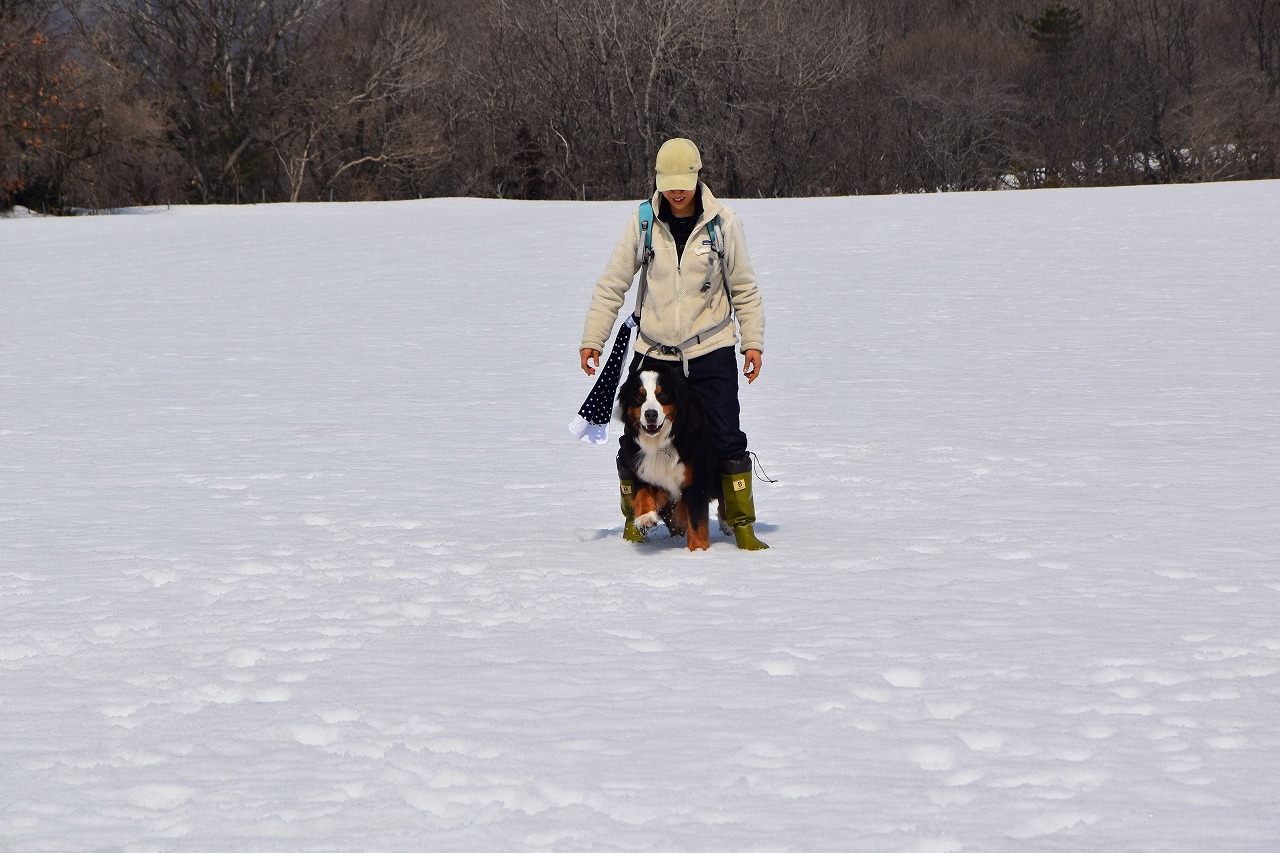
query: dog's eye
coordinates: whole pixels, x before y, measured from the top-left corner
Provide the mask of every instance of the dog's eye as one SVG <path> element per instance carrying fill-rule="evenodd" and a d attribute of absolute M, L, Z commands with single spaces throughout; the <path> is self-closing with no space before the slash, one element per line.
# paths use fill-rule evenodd
<path fill-rule="evenodd" d="M 663 389 L 660 388 L 656 390 L 655 396 L 659 404 L 665 405 L 670 402 L 670 395 Z"/>

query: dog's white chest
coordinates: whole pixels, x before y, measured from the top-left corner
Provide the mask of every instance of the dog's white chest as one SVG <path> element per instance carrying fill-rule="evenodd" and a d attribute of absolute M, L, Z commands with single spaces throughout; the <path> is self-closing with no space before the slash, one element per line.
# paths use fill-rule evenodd
<path fill-rule="evenodd" d="M 679 460 L 674 448 L 669 445 L 660 445 L 656 442 L 646 441 L 642 436 L 640 443 L 643 450 L 635 473 L 644 481 L 660 487 L 670 494 L 672 501 L 678 500 L 682 492 L 686 474 L 686 465 Z"/>

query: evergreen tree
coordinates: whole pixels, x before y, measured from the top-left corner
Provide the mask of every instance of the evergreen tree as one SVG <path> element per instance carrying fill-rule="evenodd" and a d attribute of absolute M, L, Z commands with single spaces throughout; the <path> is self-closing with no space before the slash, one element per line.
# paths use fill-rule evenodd
<path fill-rule="evenodd" d="M 1028 28 L 1028 35 L 1041 49 L 1054 54 L 1062 53 L 1071 48 L 1083 28 L 1082 14 L 1078 9 L 1061 3 L 1053 3 L 1043 9 L 1038 17 L 1030 18 L 1020 15 L 1018 17 L 1021 23 Z"/>

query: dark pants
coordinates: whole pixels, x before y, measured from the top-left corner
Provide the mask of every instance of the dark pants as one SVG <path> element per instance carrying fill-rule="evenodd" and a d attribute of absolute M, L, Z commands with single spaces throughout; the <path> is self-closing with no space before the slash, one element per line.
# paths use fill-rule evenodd
<path fill-rule="evenodd" d="M 712 438 L 722 461 L 737 460 L 747 455 L 747 437 L 740 427 L 740 407 L 738 397 L 738 366 L 733 346 L 726 346 L 688 361 L 688 382 L 702 401 L 712 433 Z M 634 356 L 630 369 L 632 373 L 638 370 L 645 355 L 639 352 Z M 662 363 L 679 365 L 679 362 L 666 361 Z M 651 355 L 649 361 L 655 361 Z"/>

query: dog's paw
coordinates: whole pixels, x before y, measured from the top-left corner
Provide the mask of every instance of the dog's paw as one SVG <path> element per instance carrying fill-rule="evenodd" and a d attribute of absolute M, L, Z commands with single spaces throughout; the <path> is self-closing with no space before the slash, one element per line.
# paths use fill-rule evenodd
<path fill-rule="evenodd" d="M 733 528 L 725 519 L 721 518 L 719 521 L 719 527 L 722 534 L 727 537 L 733 536 L 734 534 Z"/>
<path fill-rule="evenodd" d="M 658 513 L 656 511 L 646 513 L 635 518 L 635 524 L 641 531 L 646 531 L 656 526 L 660 520 Z"/>

